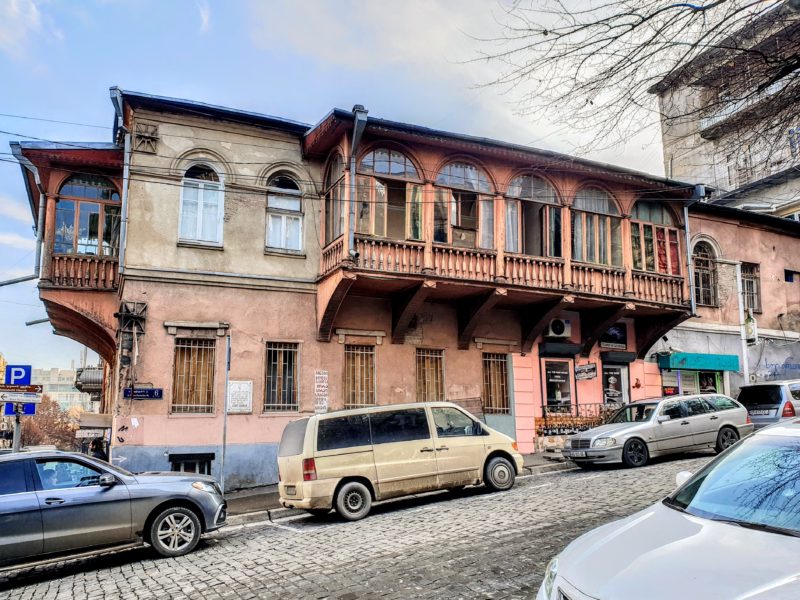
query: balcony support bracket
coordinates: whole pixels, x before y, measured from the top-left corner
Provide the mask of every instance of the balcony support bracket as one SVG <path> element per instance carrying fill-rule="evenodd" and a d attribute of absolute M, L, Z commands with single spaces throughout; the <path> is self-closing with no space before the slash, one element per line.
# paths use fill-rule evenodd
<path fill-rule="evenodd" d="M 679 312 L 672 312 L 661 315 L 644 317 L 637 319 L 635 324 L 637 348 L 637 358 L 641 359 L 645 359 L 648 351 L 661 337 L 681 323 L 692 317 L 690 311 L 681 311 Z"/>
<path fill-rule="evenodd" d="M 459 317 L 458 348 L 464 350 L 469 349 L 470 342 L 477 327 L 480 322 L 485 316 L 499 301 L 507 296 L 507 290 L 504 288 L 496 288 L 487 294 L 464 306 L 459 311 Z"/>
<path fill-rule="evenodd" d="M 596 309 L 582 312 L 580 316 L 581 326 L 582 349 L 581 354 L 582 357 L 588 357 L 595 344 L 604 333 L 622 317 L 635 311 L 635 304 L 631 303 L 625 303 L 609 307 Z"/>
<path fill-rule="evenodd" d="M 541 303 L 534 304 L 528 307 L 523 311 L 520 317 L 521 325 L 521 352 L 526 353 L 531 352 L 533 345 L 536 340 L 543 332 L 552 319 L 556 317 L 561 312 L 567 309 L 574 303 L 575 299 L 574 295 L 568 294 L 568 295 Z"/>
<path fill-rule="evenodd" d="M 318 331 L 317 340 L 330 343 L 336 317 L 350 288 L 356 280 L 356 275 L 352 272 L 341 269 L 324 280 L 318 289 L 317 297 Z"/>
<path fill-rule="evenodd" d="M 398 296 L 392 300 L 392 344 L 403 344 L 410 325 L 413 319 L 419 311 L 430 292 L 436 288 L 436 282 L 431 280 L 426 280 L 409 291 L 396 295 Z"/>

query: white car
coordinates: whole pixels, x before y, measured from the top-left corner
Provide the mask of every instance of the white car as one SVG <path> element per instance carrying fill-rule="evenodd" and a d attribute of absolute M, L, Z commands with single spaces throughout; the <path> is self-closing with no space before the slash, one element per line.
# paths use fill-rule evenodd
<path fill-rule="evenodd" d="M 800 596 L 800 419 L 793 419 L 758 431 L 726 451 L 695 475 L 685 472 L 677 474 L 678 489 L 662 501 L 625 519 L 599 527 L 575 540 L 548 565 L 536 600 L 797 600 Z"/>

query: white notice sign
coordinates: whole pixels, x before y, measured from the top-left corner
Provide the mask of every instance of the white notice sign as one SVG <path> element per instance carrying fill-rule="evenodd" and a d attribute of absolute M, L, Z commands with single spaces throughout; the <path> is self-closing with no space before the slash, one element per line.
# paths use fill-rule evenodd
<path fill-rule="evenodd" d="M 329 376 L 327 370 L 315 370 L 315 386 L 314 390 L 315 402 L 315 412 L 319 414 L 328 412 L 328 382 Z"/>
<path fill-rule="evenodd" d="M 228 413 L 252 413 L 252 380 L 240 380 L 238 381 L 230 380 L 228 390 Z"/>

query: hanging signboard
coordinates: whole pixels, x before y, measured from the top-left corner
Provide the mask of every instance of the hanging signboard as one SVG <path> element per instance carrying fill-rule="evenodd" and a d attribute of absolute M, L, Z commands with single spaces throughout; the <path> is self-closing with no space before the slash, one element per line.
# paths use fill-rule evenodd
<path fill-rule="evenodd" d="M 589 363 L 587 364 L 579 365 L 575 366 L 574 373 L 575 371 L 575 379 L 580 381 L 581 380 L 589 380 L 593 379 L 597 377 L 597 363 Z"/>
<path fill-rule="evenodd" d="M 621 322 L 614 325 L 601 335 L 599 342 L 599 347 L 616 350 L 627 350 L 627 325 Z"/>

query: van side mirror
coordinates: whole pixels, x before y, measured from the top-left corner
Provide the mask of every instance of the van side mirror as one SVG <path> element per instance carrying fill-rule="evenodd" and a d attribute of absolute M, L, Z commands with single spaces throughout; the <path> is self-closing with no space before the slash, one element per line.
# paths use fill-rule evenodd
<path fill-rule="evenodd" d="M 661 415 L 657 417 L 657 422 L 659 423 L 663 423 L 671 420 L 671 417 L 668 415 Z"/>
<path fill-rule="evenodd" d="M 113 474 L 107 473 L 103 473 L 98 480 L 98 485 L 101 487 L 112 487 L 117 483 L 116 479 Z"/>
<path fill-rule="evenodd" d="M 474 422 L 473 425 L 473 435 L 478 436 L 480 436 L 484 434 L 484 432 L 483 428 L 479 422 Z"/>

